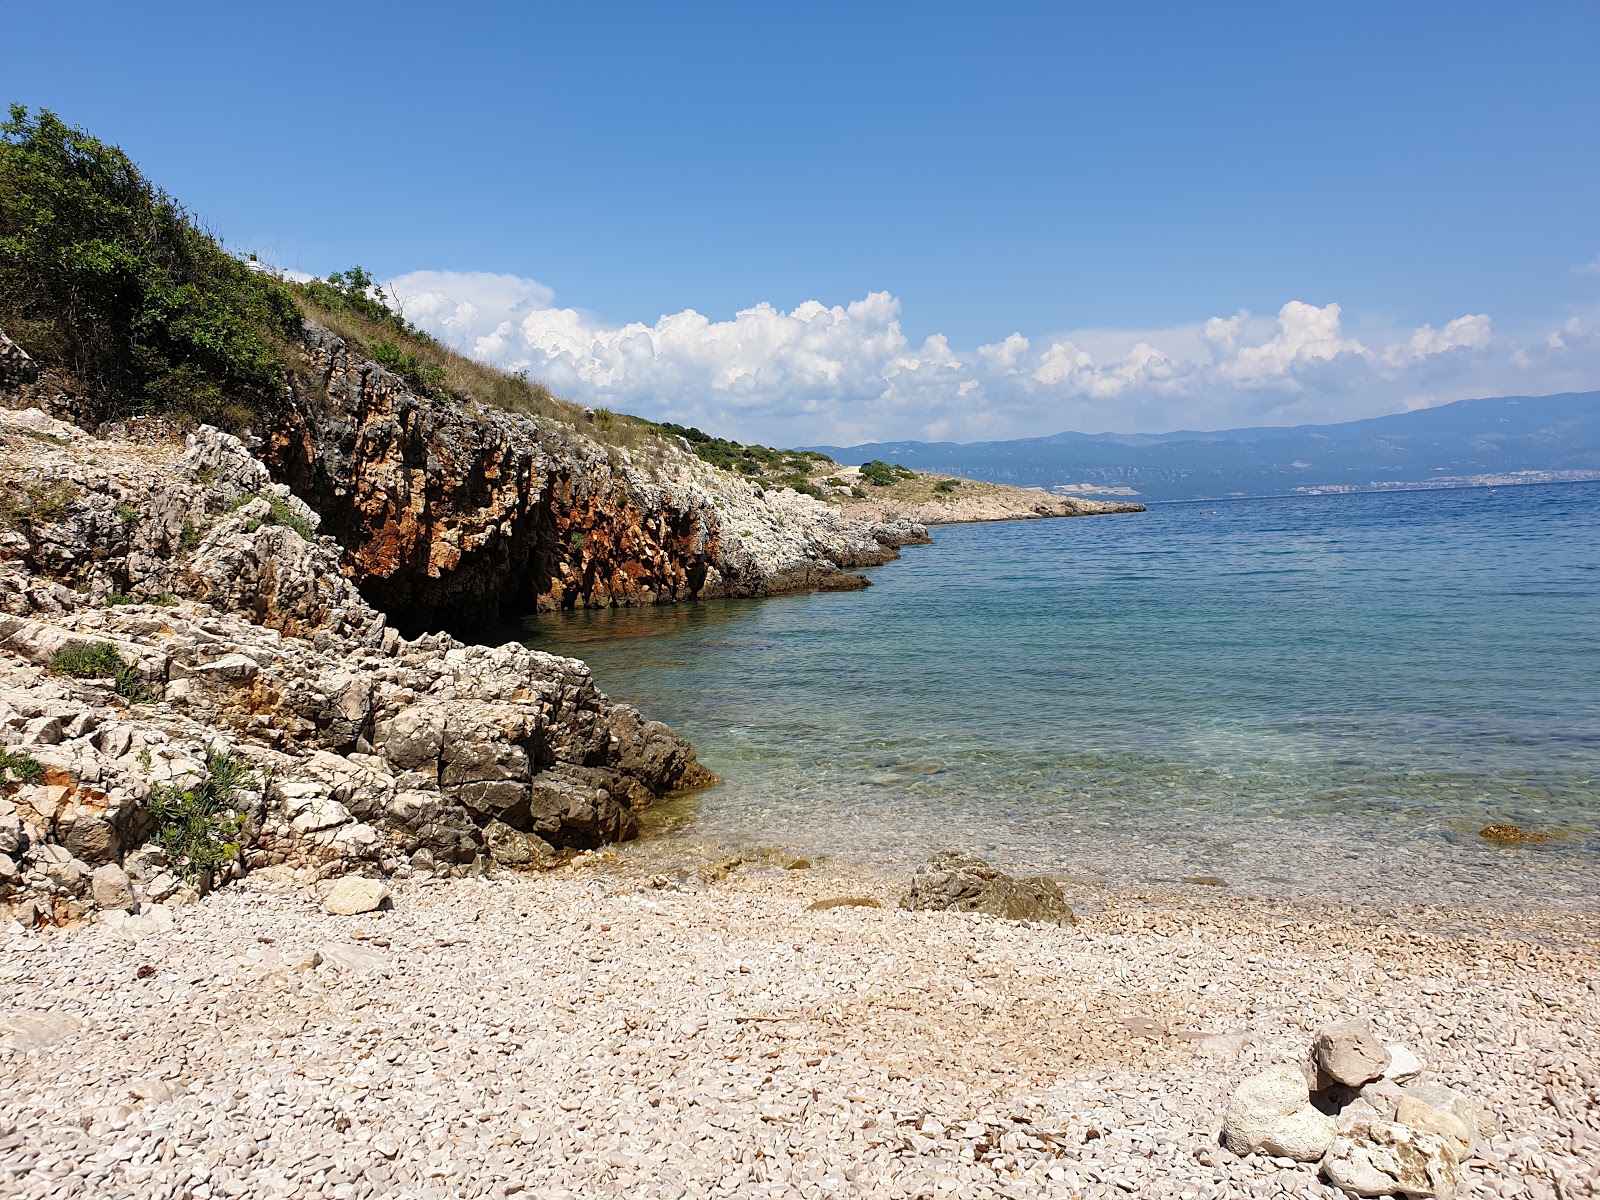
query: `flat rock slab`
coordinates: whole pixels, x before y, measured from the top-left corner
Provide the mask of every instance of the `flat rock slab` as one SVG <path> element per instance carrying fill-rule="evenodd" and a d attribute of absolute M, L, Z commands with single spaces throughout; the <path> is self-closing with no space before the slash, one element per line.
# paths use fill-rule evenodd
<path fill-rule="evenodd" d="M 357 876 L 347 876 L 333 882 L 324 892 L 323 901 L 326 912 L 335 915 L 354 915 L 374 911 L 391 904 L 391 894 L 389 888 L 379 880 L 368 879 Z"/>
<path fill-rule="evenodd" d="M 64 1041 L 79 1032 L 85 1023 L 75 1017 L 45 1012 L 13 1012 L 0 1016 L 0 1043 L 14 1050 L 28 1050 L 48 1047 Z"/>
<path fill-rule="evenodd" d="M 1382 1077 L 1390 1062 L 1389 1051 L 1377 1040 L 1368 1022 L 1353 1020 L 1327 1025 L 1320 1030 L 1314 1043 L 1313 1054 L 1320 1073 L 1328 1080 L 1357 1088 Z"/>

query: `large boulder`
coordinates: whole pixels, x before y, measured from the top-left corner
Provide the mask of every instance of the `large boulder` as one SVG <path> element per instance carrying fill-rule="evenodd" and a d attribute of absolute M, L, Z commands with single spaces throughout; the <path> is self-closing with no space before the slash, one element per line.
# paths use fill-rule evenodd
<path fill-rule="evenodd" d="M 986 862 L 968 856 L 947 852 L 933 855 L 913 876 L 908 892 L 899 902 L 902 910 L 941 910 L 975 912 L 1021 921 L 1061 925 L 1073 924 L 1076 920 L 1058 885 L 1046 877 L 1018 878 L 996 870 Z"/>
<path fill-rule="evenodd" d="M 1232 1095 L 1224 1117 L 1224 1142 L 1235 1154 L 1263 1153 L 1309 1163 L 1320 1159 L 1335 1139 L 1335 1122 L 1311 1105 L 1309 1085 L 1300 1068 L 1281 1064 L 1243 1082 Z"/>

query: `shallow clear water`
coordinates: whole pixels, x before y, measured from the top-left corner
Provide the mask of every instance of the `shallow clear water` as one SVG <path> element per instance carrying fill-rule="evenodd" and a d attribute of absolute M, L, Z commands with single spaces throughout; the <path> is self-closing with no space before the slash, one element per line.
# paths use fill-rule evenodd
<path fill-rule="evenodd" d="M 682 731 L 725 783 L 667 812 L 685 823 L 675 836 L 903 864 L 944 846 L 979 851 L 1007 864 L 1134 884 L 1209 875 L 1255 893 L 1344 894 L 1372 899 L 1590 904 L 1600 889 L 1600 483 L 1512 488 L 1163 505 L 1141 515 L 948 527 L 872 574 L 869 591 L 541 616 L 522 631 L 533 647 L 587 659 L 602 689 Z M 1512 848 L 1486 844 L 1475 831 L 1504 821 L 1561 835 L 1550 844 Z"/>

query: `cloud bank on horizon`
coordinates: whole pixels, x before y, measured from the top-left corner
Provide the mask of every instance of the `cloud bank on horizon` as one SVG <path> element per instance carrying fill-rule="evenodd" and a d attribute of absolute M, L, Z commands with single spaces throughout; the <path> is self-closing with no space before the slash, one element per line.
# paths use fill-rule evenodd
<path fill-rule="evenodd" d="M 556 306 L 553 290 L 536 281 L 506 274 L 415 270 L 385 284 L 408 318 L 462 352 L 509 370 L 525 370 L 573 399 L 705 428 L 722 436 L 787 445 L 910 439 L 967 441 L 1045 435 L 1065 430 L 1139 432 L 1342 421 L 1485 395 L 1546 393 L 1600 387 L 1600 307 L 1535 327 L 1502 333 L 1487 314 L 1466 314 L 1415 329 L 1347 329 L 1340 305 L 1287 301 L 1272 318 L 1243 312 L 1167 329 L 1136 331 L 1087 330 L 1031 339 L 1017 332 L 995 343 L 958 349 L 941 333 L 914 340 L 903 332 L 899 299 L 879 291 L 841 306 L 808 301 L 787 312 L 761 302 L 718 321 L 687 309 L 649 324 L 608 325 L 575 308 Z"/>

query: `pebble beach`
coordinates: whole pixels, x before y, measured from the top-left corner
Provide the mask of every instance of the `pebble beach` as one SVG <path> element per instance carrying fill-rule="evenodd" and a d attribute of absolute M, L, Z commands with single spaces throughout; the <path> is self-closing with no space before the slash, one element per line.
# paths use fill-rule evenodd
<path fill-rule="evenodd" d="M 1600 1193 L 1600 930 L 1590 914 L 1341 907 L 1254 900 L 1204 888 L 1145 894 L 1066 886 L 1079 923 L 1058 929 L 969 913 L 900 911 L 907 874 L 833 863 L 791 870 L 769 863 L 669 870 L 642 849 L 586 855 L 560 870 L 470 880 L 396 879 L 390 911 L 330 916 L 312 878 L 261 870 L 197 903 L 47 932 L 0 931 L 0 1196 L 14 1197 L 804 1197 L 1340 1196 L 1307 1165 L 1221 1147 L 1222 1112 L 1239 1080 L 1278 1063 L 1301 1061 L 1318 1026 L 1355 1017 L 1422 1058 L 1426 1077 L 1472 1095 L 1483 1117 L 1484 1139 L 1459 1170 L 1460 1195 L 1570 1198 Z"/>

